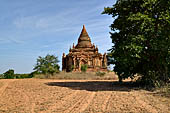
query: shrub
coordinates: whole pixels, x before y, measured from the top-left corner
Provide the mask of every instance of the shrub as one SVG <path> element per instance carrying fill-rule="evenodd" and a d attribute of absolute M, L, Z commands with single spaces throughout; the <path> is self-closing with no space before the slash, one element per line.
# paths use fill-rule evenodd
<path fill-rule="evenodd" d="M 86 63 L 85 65 L 83 65 L 81 66 L 81 70 L 82 72 L 86 72 L 88 67 Z"/>
<path fill-rule="evenodd" d="M 19 79 L 26 78 L 32 78 L 32 75 L 30 74 L 15 74 L 15 78 Z"/>
<path fill-rule="evenodd" d="M 13 69 L 10 69 L 3 74 L 5 79 L 11 79 L 15 78 L 14 71 Z"/>
<path fill-rule="evenodd" d="M 105 75 L 107 73 L 103 72 L 96 72 L 96 76 L 100 76 L 101 77 Z"/>
<path fill-rule="evenodd" d="M 41 74 L 37 71 L 34 71 L 30 73 L 29 76 L 31 78 L 35 77 L 37 74 Z"/>

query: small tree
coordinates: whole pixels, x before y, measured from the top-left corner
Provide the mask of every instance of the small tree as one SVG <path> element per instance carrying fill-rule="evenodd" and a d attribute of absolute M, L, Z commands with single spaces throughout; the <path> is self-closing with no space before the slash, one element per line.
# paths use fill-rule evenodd
<path fill-rule="evenodd" d="M 59 60 L 57 59 L 59 58 L 54 55 L 49 55 L 48 53 L 45 57 L 41 57 L 41 56 L 38 57 L 36 67 L 35 65 L 34 69 L 37 73 L 44 74 L 52 74 L 53 76 L 54 73 L 58 73 L 59 72 L 59 68 L 60 68 L 58 64 Z"/>
<path fill-rule="evenodd" d="M 12 69 L 10 69 L 3 74 L 5 79 L 11 79 L 15 77 L 14 72 L 14 70 Z"/>
<path fill-rule="evenodd" d="M 85 65 L 83 65 L 81 66 L 81 70 L 82 72 L 86 72 L 88 67 L 86 63 Z"/>

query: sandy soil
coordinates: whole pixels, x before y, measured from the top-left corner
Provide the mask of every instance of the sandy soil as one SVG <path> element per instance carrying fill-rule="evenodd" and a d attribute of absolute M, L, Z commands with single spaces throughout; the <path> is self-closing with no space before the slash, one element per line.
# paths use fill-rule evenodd
<path fill-rule="evenodd" d="M 98 80 L 99 81 L 91 80 L 56 80 L 34 79 L 7 80 L 2 79 L 0 82 L 0 113 L 50 113 L 54 112 L 59 113 L 114 113 L 170 113 L 170 99 L 163 97 L 157 96 L 152 92 L 147 91 L 133 88 L 129 86 L 121 85 L 114 81 L 110 81 Z"/>

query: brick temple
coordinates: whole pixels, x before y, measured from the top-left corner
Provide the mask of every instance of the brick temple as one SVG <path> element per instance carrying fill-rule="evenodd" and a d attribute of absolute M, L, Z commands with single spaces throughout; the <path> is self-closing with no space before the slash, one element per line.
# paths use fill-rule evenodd
<path fill-rule="evenodd" d="M 106 53 L 102 54 L 98 52 L 98 47 L 93 44 L 91 44 L 91 40 L 86 30 L 84 25 L 83 24 L 83 28 L 80 35 L 78 39 L 78 42 L 76 46 L 75 47 L 74 42 L 72 48 L 70 48 L 69 52 L 66 56 L 64 52 L 62 58 L 62 70 L 68 72 L 72 71 L 75 72 L 80 72 L 81 70 L 81 66 L 86 64 L 88 66 L 87 71 L 107 71 L 107 62 Z"/>

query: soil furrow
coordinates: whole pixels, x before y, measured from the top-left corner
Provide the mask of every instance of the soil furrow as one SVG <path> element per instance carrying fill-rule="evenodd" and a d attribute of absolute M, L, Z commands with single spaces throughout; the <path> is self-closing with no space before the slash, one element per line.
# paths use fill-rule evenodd
<path fill-rule="evenodd" d="M 72 104 L 69 108 L 65 108 L 67 109 L 62 113 L 70 113 L 74 111 L 75 113 L 75 108 L 80 105 L 83 101 L 85 101 L 87 96 L 89 95 L 85 93 L 82 94 L 78 96 L 80 97 L 78 98 L 73 102 L 71 102 L 75 104 Z"/>
<path fill-rule="evenodd" d="M 56 111 L 56 110 L 61 108 L 65 105 L 63 104 L 68 104 L 66 103 L 78 94 L 78 91 L 74 91 L 73 93 L 73 90 L 71 94 L 62 96 L 63 97 L 58 100 L 54 100 L 57 102 L 53 104 L 54 105 L 49 106 L 47 111 L 45 112 Z"/>
<path fill-rule="evenodd" d="M 87 94 L 86 98 L 85 98 L 78 104 L 76 104 L 72 110 L 73 112 L 74 113 L 76 112 L 77 113 L 79 112 L 80 113 L 86 110 L 86 109 L 90 104 L 95 96 L 96 92 L 89 92 L 89 94 Z"/>
<path fill-rule="evenodd" d="M 111 94 L 110 94 L 106 95 L 106 96 L 102 105 L 102 111 L 106 111 L 107 109 L 108 104 L 111 97 Z"/>
<path fill-rule="evenodd" d="M 15 81 L 15 79 L 11 79 L 13 80 L 7 80 L 3 81 L 4 83 L 2 87 L 0 89 L 0 96 L 2 96 L 2 94 L 3 94 L 5 90 L 8 86 L 10 83 Z M 2 81 L 1 80 L 1 82 L 2 82 Z"/>
<path fill-rule="evenodd" d="M 152 92 L 144 90 L 130 90 L 129 87 L 123 86 L 123 91 L 121 86 L 117 85 L 110 88 L 108 81 L 104 81 L 82 80 L 77 81 L 71 80 L 50 80 L 42 79 L 44 80 L 35 79 L 5 80 L 1 79 L 0 96 L 0 113 L 15 113 L 13 112 L 20 113 L 61 113 L 102 113 L 125 113 L 129 112 L 134 113 L 143 113 L 147 112 L 152 113 L 170 113 L 169 109 L 170 107 L 170 103 L 169 98 L 159 96 L 155 96 Z M 52 83 L 52 85 L 48 85 L 47 83 Z"/>

